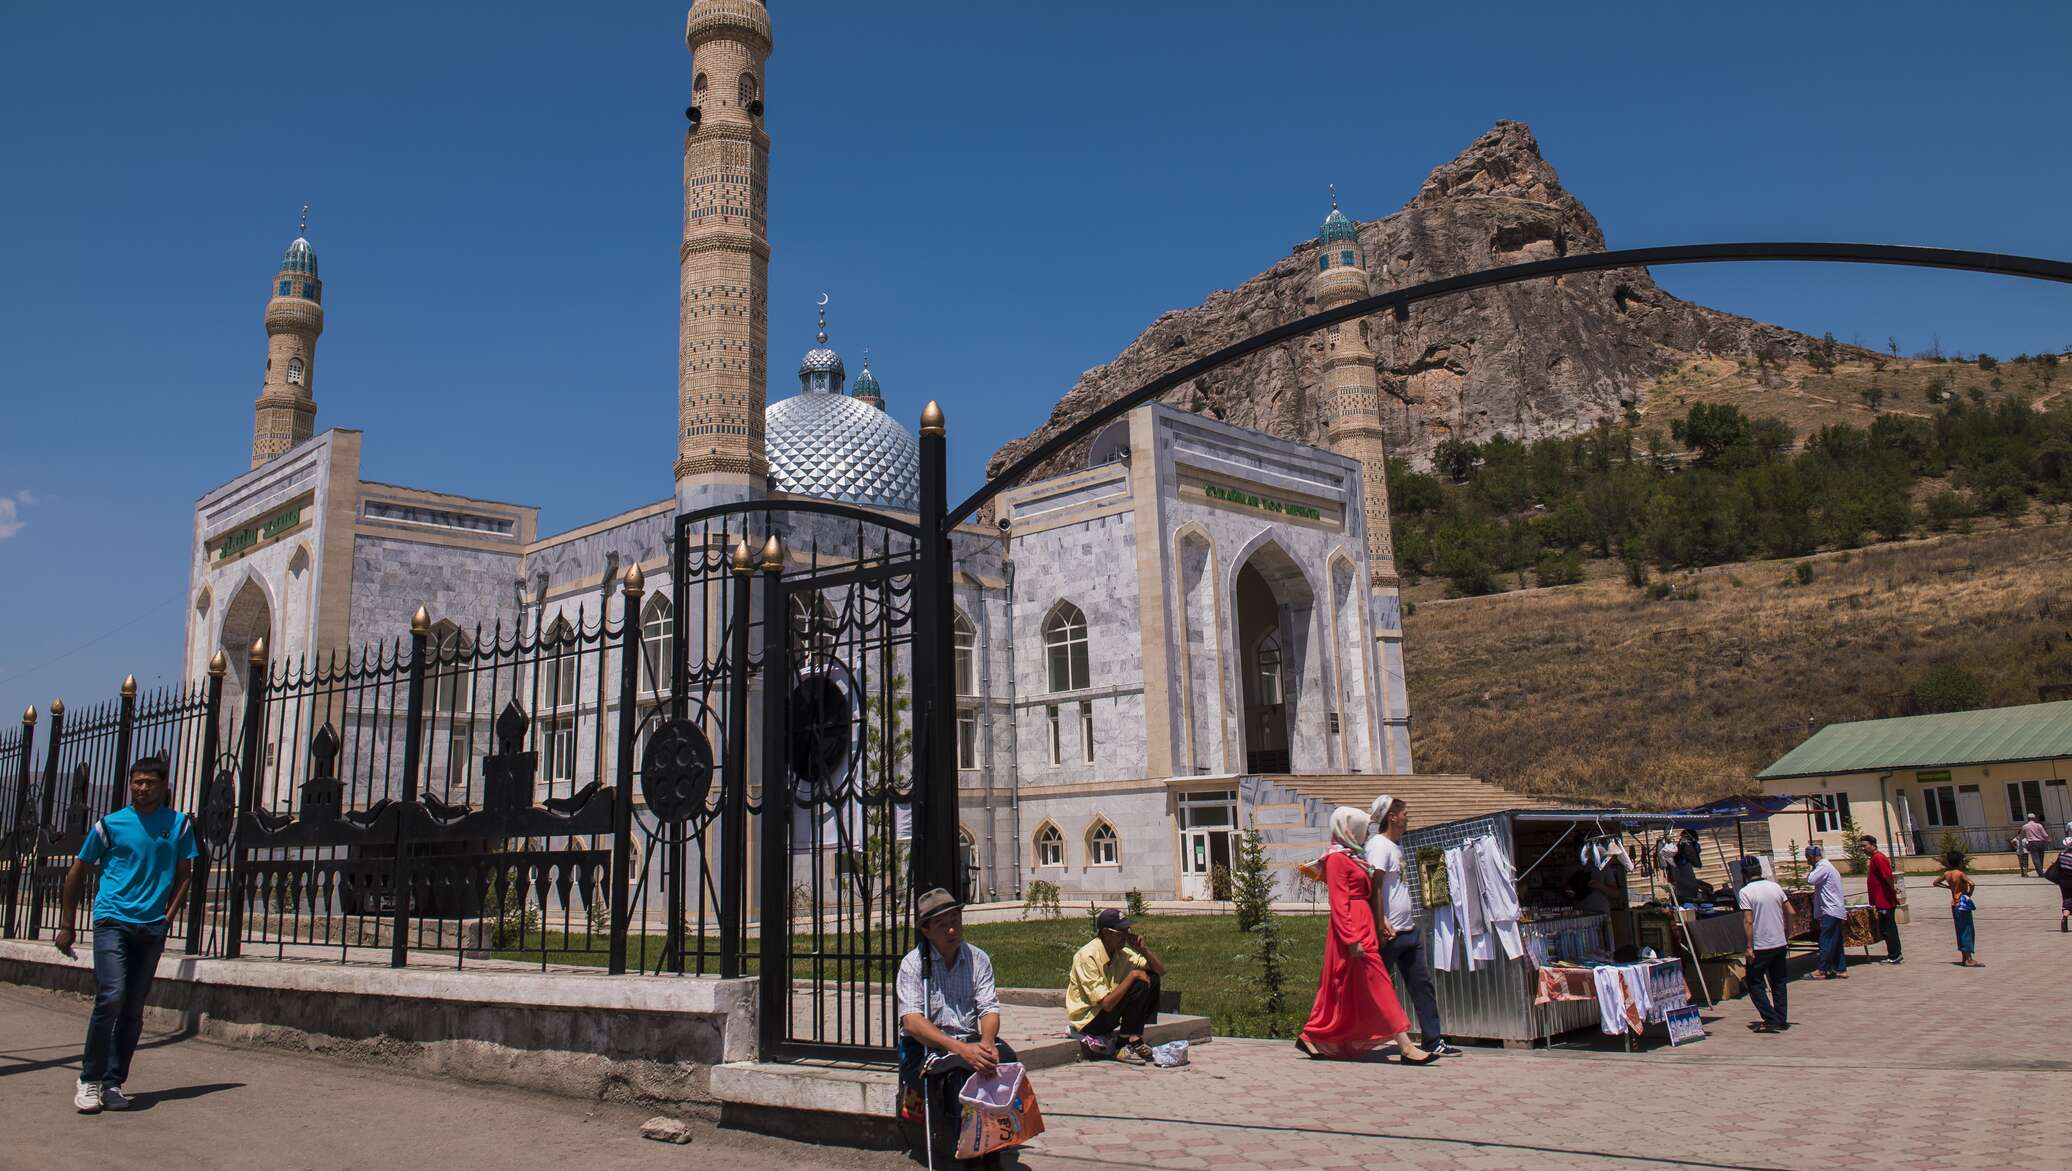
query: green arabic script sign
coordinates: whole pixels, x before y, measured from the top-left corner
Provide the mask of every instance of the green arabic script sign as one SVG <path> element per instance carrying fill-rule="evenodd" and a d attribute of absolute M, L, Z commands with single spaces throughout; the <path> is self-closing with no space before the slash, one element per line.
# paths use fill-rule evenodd
<path fill-rule="evenodd" d="M 243 552 L 261 541 L 270 539 L 298 525 L 301 520 L 301 505 L 283 511 L 254 524 L 246 526 L 223 537 L 217 552 L 218 560 L 226 560 Z"/>
<path fill-rule="evenodd" d="M 1207 484 L 1204 491 L 1212 499 L 1270 512 L 1316 521 L 1322 520 L 1321 511 L 1315 507 L 1284 501 L 1214 484 Z"/>

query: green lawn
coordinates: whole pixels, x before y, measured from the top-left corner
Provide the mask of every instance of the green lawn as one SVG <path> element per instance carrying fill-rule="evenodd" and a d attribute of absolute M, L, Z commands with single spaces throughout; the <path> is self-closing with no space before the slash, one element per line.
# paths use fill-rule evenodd
<path fill-rule="evenodd" d="M 1181 1012 L 1210 1018 L 1219 1036 L 1291 1036 L 1307 1016 L 1320 974 L 1326 918 L 1319 915 L 1279 915 L 1285 1006 L 1276 1020 L 1264 1013 L 1258 933 L 1240 934 L 1231 915 L 1139 916 L 1137 928 L 1168 967 L 1163 986 L 1181 993 Z M 1059 920 L 969 924 L 965 936 L 988 953 L 994 964 L 997 983 L 1004 987 L 1061 988 L 1071 955 L 1092 937 L 1086 916 L 1069 914 Z"/>
<path fill-rule="evenodd" d="M 1239 933 L 1232 915 L 1140 916 L 1137 927 L 1168 966 L 1164 986 L 1181 994 L 1181 1012 L 1210 1018 L 1219 1036 L 1292 1036 L 1308 1012 L 1319 977 L 1326 921 L 1322 915 L 1279 915 L 1276 920 L 1281 930 L 1284 1008 L 1273 1020 L 1264 1011 L 1259 935 Z M 990 955 L 1000 987 L 1060 988 L 1073 953 L 1092 937 L 1086 916 L 1069 913 L 1059 919 L 969 924 L 966 937 Z M 552 964 L 603 966 L 605 937 L 596 937 L 597 951 L 563 951 L 556 933 L 548 933 L 546 960 Z M 663 936 L 629 938 L 629 966 L 640 964 L 643 945 L 651 969 L 662 952 Z M 811 947 L 809 939 L 795 939 L 794 972 L 801 977 L 811 974 L 811 960 L 800 956 Z M 498 959 L 538 963 L 542 954 L 537 950 L 495 952 Z M 844 969 L 832 963 L 823 966 L 827 978 L 842 979 Z M 752 958 L 746 968 L 752 976 L 758 969 Z"/>

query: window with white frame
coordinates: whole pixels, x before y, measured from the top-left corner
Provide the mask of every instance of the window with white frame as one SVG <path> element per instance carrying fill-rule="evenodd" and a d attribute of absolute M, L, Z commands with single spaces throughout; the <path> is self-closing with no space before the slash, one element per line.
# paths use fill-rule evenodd
<path fill-rule="evenodd" d="M 1961 824 L 1957 806 L 1955 785 L 1924 785 L 1921 790 L 1927 825 L 1939 827 L 1955 827 Z"/>
<path fill-rule="evenodd" d="M 1091 865 L 1102 866 L 1119 865 L 1119 842 L 1115 829 L 1104 820 L 1096 822 L 1089 834 L 1088 840 L 1089 860 Z"/>
<path fill-rule="evenodd" d="M 1035 840 L 1036 858 L 1038 867 L 1059 867 L 1064 865 L 1063 837 L 1061 832 L 1053 825 L 1046 824 L 1038 830 Z"/>
<path fill-rule="evenodd" d="M 291 384 L 299 385 L 304 382 L 306 369 L 304 362 L 298 357 L 294 357 L 289 360 L 287 367 L 287 381 Z"/>
<path fill-rule="evenodd" d="M 547 721 L 543 762 L 549 782 L 573 782 L 576 772 L 577 739 L 575 718 L 571 715 L 554 716 Z"/>
<path fill-rule="evenodd" d="M 428 669 L 430 673 L 431 706 L 434 713 L 444 715 L 467 713 L 472 710 L 472 680 L 467 661 L 470 648 L 468 640 L 454 623 L 443 620 L 432 627 L 428 641 Z"/>
<path fill-rule="evenodd" d="M 1047 705 L 1046 711 L 1048 738 L 1048 755 L 1050 764 L 1057 765 L 1062 763 L 1062 742 L 1060 708 L 1056 705 Z"/>
<path fill-rule="evenodd" d="M 657 594 L 648 601 L 642 612 L 642 685 L 644 691 L 655 695 L 669 691 L 673 683 L 674 655 L 674 616 L 672 603 L 664 596 Z"/>
<path fill-rule="evenodd" d="M 1090 687 L 1087 624 L 1082 610 L 1068 602 L 1059 602 L 1044 620 L 1043 633 L 1046 652 L 1048 689 L 1053 692 L 1080 690 Z"/>
<path fill-rule="evenodd" d="M 1093 705 L 1090 701 L 1082 701 L 1079 705 L 1079 727 L 1082 746 L 1082 760 L 1086 763 L 1093 763 L 1095 759 Z"/>
<path fill-rule="evenodd" d="M 1282 649 L 1276 634 L 1270 632 L 1262 638 L 1257 647 L 1255 660 L 1256 664 L 1259 701 L 1263 706 L 1277 706 L 1283 704 Z"/>
<path fill-rule="evenodd" d="M 557 619 L 543 637 L 540 648 L 540 667 L 541 699 L 544 711 L 555 711 L 575 708 L 578 696 L 579 644 L 573 629 L 565 619 Z"/>
<path fill-rule="evenodd" d="M 1845 794 L 1825 794 L 1808 797 L 1807 804 L 1813 815 L 1813 828 L 1815 832 L 1843 832 L 1845 821 L 1852 817 L 1849 797 Z"/>
<path fill-rule="evenodd" d="M 839 622 L 834 610 L 823 594 L 813 593 L 809 602 L 805 595 L 793 595 L 790 602 L 790 619 L 794 653 L 806 661 L 824 660 L 833 655 L 838 640 Z"/>
<path fill-rule="evenodd" d="M 977 713 L 974 708 L 959 708 L 957 715 L 957 744 L 958 766 L 959 770 L 975 770 L 979 768 Z"/>
<path fill-rule="evenodd" d="M 976 631 L 971 623 L 960 610 L 955 615 L 953 621 L 953 644 L 955 693 L 960 696 L 972 696 L 978 694 L 976 675 Z"/>

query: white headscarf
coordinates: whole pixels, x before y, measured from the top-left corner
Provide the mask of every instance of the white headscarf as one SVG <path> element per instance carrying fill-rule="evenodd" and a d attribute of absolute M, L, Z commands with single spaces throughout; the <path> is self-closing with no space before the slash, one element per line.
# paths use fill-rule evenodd
<path fill-rule="evenodd" d="M 1369 815 L 1365 812 L 1353 806 L 1339 806 L 1333 813 L 1330 824 L 1333 845 L 1341 846 L 1351 852 L 1358 854 L 1363 853 L 1368 834 Z"/>
<path fill-rule="evenodd" d="M 1382 793 L 1372 802 L 1368 811 L 1369 818 L 1372 823 L 1372 832 L 1379 833 L 1385 830 L 1385 820 L 1395 804 L 1395 799 L 1389 793 Z"/>

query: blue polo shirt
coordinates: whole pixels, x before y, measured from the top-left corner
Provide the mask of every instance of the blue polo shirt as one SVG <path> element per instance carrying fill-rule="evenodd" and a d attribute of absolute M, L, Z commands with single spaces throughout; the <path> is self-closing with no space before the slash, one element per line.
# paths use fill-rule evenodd
<path fill-rule="evenodd" d="M 187 816 L 163 805 L 149 814 L 140 814 L 129 806 L 106 815 L 92 826 L 78 857 L 89 864 L 100 865 L 101 874 L 92 914 L 93 921 L 109 920 L 142 925 L 165 922 L 177 863 L 198 856 L 192 822 Z"/>

